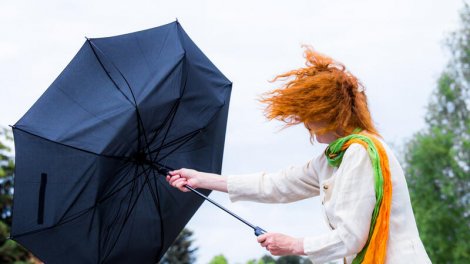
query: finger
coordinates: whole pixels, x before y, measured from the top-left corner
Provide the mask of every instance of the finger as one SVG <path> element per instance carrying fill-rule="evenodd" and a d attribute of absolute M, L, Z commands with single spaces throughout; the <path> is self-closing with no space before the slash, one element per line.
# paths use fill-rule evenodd
<path fill-rule="evenodd" d="M 189 192 L 190 190 L 185 187 L 187 185 L 182 185 L 184 186 L 179 187 L 179 190 L 183 192 Z"/>
<path fill-rule="evenodd" d="M 169 182 L 171 177 L 172 176 L 167 175 L 166 177 L 166 181 Z"/>
<path fill-rule="evenodd" d="M 270 252 L 271 252 L 272 255 L 277 256 L 282 256 L 287 254 L 280 249 L 278 248 L 272 248 Z"/>
<path fill-rule="evenodd" d="M 179 169 L 177 170 L 169 171 L 169 174 L 173 176 L 176 175 L 181 174 L 181 169 Z"/>
<path fill-rule="evenodd" d="M 184 182 L 180 183 L 177 185 L 177 188 L 181 190 L 181 191 L 185 191 L 183 190 L 186 189 L 186 183 Z"/>
<path fill-rule="evenodd" d="M 177 187 L 179 185 L 177 184 L 183 181 L 184 182 L 187 180 L 183 178 L 178 178 L 173 180 L 172 180 L 171 184 L 173 187 Z"/>
<path fill-rule="evenodd" d="M 267 237 L 267 234 L 265 234 L 258 236 L 257 239 L 258 242 L 261 243 L 265 241 Z"/>
<path fill-rule="evenodd" d="M 261 243 L 262 248 L 263 247 L 266 247 L 270 244 L 265 241 Z"/>
<path fill-rule="evenodd" d="M 179 189 L 182 189 L 187 183 L 186 179 L 179 179 L 181 180 L 177 180 L 174 184 L 175 187 Z"/>
<path fill-rule="evenodd" d="M 173 184 L 176 180 L 177 180 L 181 178 L 179 175 L 177 175 L 172 177 L 171 177 L 169 182 L 172 186 Z"/>

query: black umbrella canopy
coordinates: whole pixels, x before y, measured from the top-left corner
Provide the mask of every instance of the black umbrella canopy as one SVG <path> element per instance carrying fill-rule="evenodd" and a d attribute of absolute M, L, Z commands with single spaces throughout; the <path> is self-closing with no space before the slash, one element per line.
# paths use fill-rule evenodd
<path fill-rule="evenodd" d="M 231 83 L 195 45 L 177 21 L 160 27 L 112 37 L 87 39 L 75 57 L 29 111 L 13 126 L 16 152 L 16 166 L 12 232 L 11 236 L 47 263 L 154 263 L 158 261 L 203 201 L 191 193 L 182 193 L 168 186 L 163 176 L 166 168 L 189 167 L 204 171 L 220 173 L 231 88 Z"/>

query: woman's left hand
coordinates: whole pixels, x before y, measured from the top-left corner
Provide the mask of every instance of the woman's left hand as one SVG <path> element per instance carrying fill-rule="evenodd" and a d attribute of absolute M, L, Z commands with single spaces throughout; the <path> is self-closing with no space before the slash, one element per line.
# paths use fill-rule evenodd
<path fill-rule="evenodd" d="M 303 245 L 303 238 L 294 238 L 283 234 L 277 233 L 267 233 L 257 237 L 257 241 L 259 242 L 261 246 L 266 248 L 271 254 L 275 256 L 294 255 L 305 255 Z"/>

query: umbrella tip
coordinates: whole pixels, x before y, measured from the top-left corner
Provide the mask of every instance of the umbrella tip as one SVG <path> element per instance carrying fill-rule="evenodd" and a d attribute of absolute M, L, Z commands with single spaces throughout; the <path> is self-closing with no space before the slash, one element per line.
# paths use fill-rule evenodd
<path fill-rule="evenodd" d="M 177 23 L 179 23 L 178 18 L 176 16 L 175 21 Z"/>

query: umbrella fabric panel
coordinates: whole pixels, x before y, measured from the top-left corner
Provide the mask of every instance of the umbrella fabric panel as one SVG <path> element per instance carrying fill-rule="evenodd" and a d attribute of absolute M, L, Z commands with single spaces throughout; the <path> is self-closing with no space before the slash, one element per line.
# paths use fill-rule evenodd
<path fill-rule="evenodd" d="M 90 40 L 98 50 L 98 55 L 105 58 L 113 64 L 106 66 L 107 69 L 114 68 L 118 69 L 128 82 L 129 86 L 132 87 L 137 103 L 138 104 L 156 89 L 160 89 L 159 84 L 164 79 L 174 66 L 180 62 L 185 52 L 181 45 L 175 23 L 171 23 L 163 26 L 146 30 L 111 37 L 101 38 L 94 38 Z"/>
<path fill-rule="evenodd" d="M 209 75 L 209 79 L 214 82 L 215 81 L 217 82 L 214 87 L 220 87 L 222 83 L 227 84 L 231 84 L 231 81 L 227 78 L 225 76 L 207 57 L 191 39 L 178 22 L 174 22 L 178 30 L 179 36 L 189 60 L 200 69 L 206 69 L 200 72 L 205 72 Z"/>
<path fill-rule="evenodd" d="M 48 139 L 72 146 L 79 147 L 100 154 L 103 150 L 121 129 L 126 128 L 131 119 L 135 118 L 134 107 L 121 93 L 106 74 L 93 52 L 89 44 L 85 43 L 77 54 L 67 67 L 35 104 L 31 108 L 15 125 L 17 127 Z M 137 132 L 134 127 L 129 128 L 126 134 L 129 138 L 137 138 Z"/>
<path fill-rule="evenodd" d="M 224 139 L 226 128 L 226 119 L 229 107 L 229 96 L 227 102 L 212 119 L 210 123 L 204 128 L 189 135 L 195 137 L 193 138 L 188 137 L 186 142 L 180 142 L 169 147 L 162 148 L 159 154 L 153 156 L 154 160 L 160 164 L 173 168 L 185 167 L 192 168 L 202 171 L 206 171 L 221 174 L 224 145 Z M 173 129 L 176 130 L 180 130 L 181 128 L 177 123 Z"/>
<path fill-rule="evenodd" d="M 98 232 L 82 232 L 90 226 L 90 223 L 96 222 L 91 226 L 94 230 L 99 228 L 96 217 L 92 218 L 92 212 L 89 212 L 80 218 L 69 222 L 67 224 L 58 226 L 53 229 L 44 230 L 43 232 L 33 233 L 26 236 L 21 236 L 14 239 L 36 255 L 35 256 L 49 264 L 64 264 L 62 263 L 79 264 L 98 263 L 99 249 L 95 244 L 99 239 Z"/>
<path fill-rule="evenodd" d="M 55 225 L 62 220 L 94 205 L 108 177 L 114 176 L 113 172 L 124 165 L 124 161 L 99 159 L 94 154 L 69 147 L 29 134 L 18 129 L 14 129 L 16 155 L 15 184 L 15 195 L 13 213 L 14 219 L 12 229 L 13 237 L 18 234 L 45 228 Z"/>
<path fill-rule="evenodd" d="M 43 260 L 47 263 L 55 264 L 68 263 L 75 264 L 116 263 L 120 264 L 137 263 L 142 263 L 155 264 L 158 260 L 158 254 L 161 250 L 161 243 L 159 231 L 159 225 L 155 223 L 154 219 L 146 219 L 141 217 L 137 214 L 130 215 L 127 225 L 121 226 L 118 225 L 122 218 L 115 225 L 110 225 L 110 220 L 106 225 L 99 215 L 100 210 L 98 209 L 88 211 L 79 218 L 73 219 L 65 224 L 33 234 L 16 238 L 17 241 L 24 245 L 28 245 L 28 249 L 36 253 L 37 257 Z M 134 209 L 136 212 L 145 209 L 138 205 Z M 107 219 L 112 220 L 111 215 L 107 215 Z M 116 238 L 117 233 L 120 233 L 120 237 Z"/>

